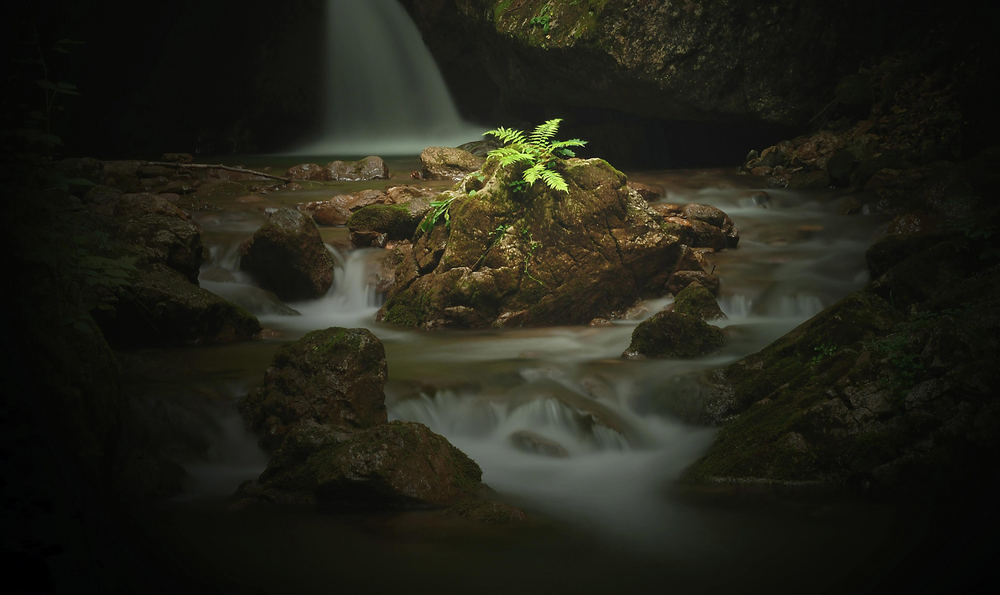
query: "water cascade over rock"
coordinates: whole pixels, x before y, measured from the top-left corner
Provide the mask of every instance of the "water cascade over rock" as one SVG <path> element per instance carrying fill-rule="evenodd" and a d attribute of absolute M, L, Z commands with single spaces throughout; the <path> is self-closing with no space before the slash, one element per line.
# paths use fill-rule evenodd
<path fill-rule="evenodd" d="M 441 75 L 415 26 L 403 8 L 394 0 L 370 0 L 363 2 L 347 0 L 328 0 L 326 9 L 327 27 L 325 111 L 321 138 L 292 152 L 298 154 L 416 154 L 429 145 L 457 145 L 479 137 L 481 130 L 464 122 L 459 115 Z"/>

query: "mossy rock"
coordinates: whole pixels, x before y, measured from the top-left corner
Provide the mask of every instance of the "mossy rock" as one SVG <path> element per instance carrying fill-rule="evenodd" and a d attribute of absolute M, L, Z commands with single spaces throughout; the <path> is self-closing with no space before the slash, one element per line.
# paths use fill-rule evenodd
<path fill-rule="evenodd" d="M 727 318 L 719 306 L 711 292 L 703 285 L 696 281 L 690 283 L 676 295 L 671 311 L 692 316 L 704 321 L 723 319 Z"/>
<path fill-rule="evenodd" d="M 660 291 L 673 269 L 663 263 L 677 263 L 681 249 L 680 238 L 663 230 L 660 219 L 639 196 L 628 190 L 626 176 L 601 159 L 560 161 L 559 169 L 570 189 L 567 193 L 550 190 L 541 181 L 523 191 L 514 191 L 509 184 L 521 174 L 514 168 L 502 168 L 494 157 L 482 166 L 482 185 L 474 196 L 454 189 L 438 198 L 451 198 L 449 224 L 439 219 L 428 233 L 418 232 L 414 239 L 411 268 L 422 274 L 392 289 L 378 317 L 386 322 L 428 328 L 438 326 L 476 327 L 580 323 L 628 308 L 642 295 Z"/>
<path fill-rule="evenodd" d="M 383 388 L 387 372 L 384 348 L 379 340 L 367 329 L 332 328 L 310 332 L 299 340 L 279 348 L 259 387 L 250 393 L 240 404 L 240 410 L 260 439 L 262 446 L 270 450 L 277 448 L 292 429 L 305 422 L 313 422 L 347 430 L 370 427 L 387 421 Z"/>
<path fill-rule="evenodd" d="M 694 315 L 664 310 L 639 324 L 633 332 L 630 345 L 622 356 L 628 359 L 647 357 L 670 358 L 690 358 L 702 356 L 713 352 L 725 345 L 726 339 L 721 329 L 708 324 Z"/>

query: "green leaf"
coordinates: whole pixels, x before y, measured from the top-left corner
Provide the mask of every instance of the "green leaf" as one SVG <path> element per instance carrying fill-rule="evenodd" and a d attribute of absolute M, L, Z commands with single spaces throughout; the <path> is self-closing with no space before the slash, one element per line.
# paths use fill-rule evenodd
<path fill-rule="evenodd" d="M 529 137 L 531 142 L 536 145 L 548 144 L 548 140 L 552 138 L 557 132 L 562 119 L 560 118 L 555 118 L 538 125 Z"/>
<path fill-rule="evenodd" d="M 568 193 L 569 189 L 567 184 L 561 174 L 553 170 L 543 169 L 539 175 L 546 184 L 548 186 L 554 190 Z"/>

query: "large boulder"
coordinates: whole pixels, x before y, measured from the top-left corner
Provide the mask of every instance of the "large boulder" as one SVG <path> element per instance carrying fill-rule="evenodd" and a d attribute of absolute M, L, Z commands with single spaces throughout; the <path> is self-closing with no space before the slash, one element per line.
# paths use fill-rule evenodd
<path fill-rule="evenodd" d="M 424 149 L 420 155 L 423 177 L 429 179 L 448 179 L 459 180 L 469 173 L 478 170 L 483 164 L 484 158 L 459 148 L 432 146 Z"/>
<path fill-rule="evenodd" d="M 724 424 L 714 444 L 687 472 L 687 479 L 695 482 L 834 486 L 874 492 L 887 491 L 933 497 L 963 485 L 977 486 L 996 476 L 988 471 L 1000 450 L 1000 407 L 991 392 L 1000 380 L 997 367 L 982 360 L 1000 349 L 1000 302 L 1000 274 L 996 255 L 987 242 L 956 234 L 951 236 L 915 236 L 885 239 L 869 251 L 873 282 L 840 301 L 760 351 L 703 377 L 703 418 Z"/>
<path fill-rule="evenodd" d="M 325 294 L 332 284 L 334 263 L 333 257 L 326 248 L 314 223 L 299 211 L 285 208 L 270 213 L 267 220 L 241 248 L 240 269 L 250 272 L 261 286 L 272 291 L 284 300 L 297 300 L 317 298 Z"/>
<path fill-rule="evenodd" d="M 440 196 L 438 200 L 451 199 L 448 224 L 441 216 L 429 233 L 417 232 L 411 251 L 399 258 L 393 287 L 378 317 L 392 324 L 430 328 L 440 326 L 483 327 L 495 326 L 586 323 L 598 316 L 606 317 L 629 308 L 642 294 L 660 294 L 683 253 L 682 228 L 651 211 L 639 195 L 626 187 L 626 176 L 601 159 L 571 159 L 559 164 L 570 192 L 552 191 L 539 182 L 524 191 L 513 191 L 509 183 L 519 174 L 500 167 L 495 159 L 488 160 L 480 174 L 467 177 L 461 188 L 470 187 L 477 192 L 454 190 Z"/>
<path fill-rule="evenodd" d="M 479 497 L 481 471 L 478 465 L 440 435 L 417 423 L 391 422 L 347 434 L 333 430 L 330 426 L 312 423 L 301 424 L 290 433 L 254 486 L 246 491 L 271 501 L 312 503 L 330 511 L 443 507 Z"/>
<path fill-rule="evenodd" d="M 104 216 L 116 238 L 125 244 L 129 252 L 138 256 L 140 264 L 164 264 L 178 271 L 189 281 L 196 282 L 204 256 L 200 227 L 191 219 L 190 215 L 160 195 L 147 193 L 123 194 L 118 197 L 92 203 L 95 211 Z"/>
<path fill-rule="evenodd" d="M 439 508 L 480 521 L 503 522 L 525 518 L 523 512 L 493 500 L 490 490 L 481 483 L 481 471 L 477 464 L 442 437 L 421 424 L 387 421 L 383 389 L 387 372 L 384 349 L 378 339 L 367 329 L 333 328 L 311 332 L 298 341 L 279 348 L 262 384 L 240 403 L 240 410 L 267 450 L 273 453 L 268 465 L 257 480 L 243 483 L 238 494 L 244 502 L 268 502 L 310 504 L 331 511 Z"/>
<path fill-rule="evenodd" d="M 161 264 L 127 270 L 127 282 L 117 284 L 93 312 L 94 317 L 109 342 L 116 347 L 130 347 L 190 344 L 223 343 L 254 338 L 261 330 L 260 324 L 252 314 L 191 282 L 177 271 Z"/>
<path fill-rule="evenodd" d="M 309 421 L 344 430 L 369 427 L 387 421 L 383 387 L 387 372 L 384 349 L 381 343 L 371 332 L 364 329 L 332 328 L 310 332 L 297 342 L 282 346 L 275 355 L 261 385 L 247 396 L 240 404 L 241 411 L 260 438 L 262 446 L 269 450 L 277 448 L 291 429 L 297 425 Z"/>

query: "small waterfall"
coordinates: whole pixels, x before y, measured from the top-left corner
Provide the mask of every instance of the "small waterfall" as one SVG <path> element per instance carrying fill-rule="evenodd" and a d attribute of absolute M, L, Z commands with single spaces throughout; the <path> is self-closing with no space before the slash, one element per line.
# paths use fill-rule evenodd
<path fill-rule="evenodd" d="M 321 138 L 292 152 L 317 155 L 416 154 L 427 146 L 438 145 L 452 146 L 480 138 L 482 130 L 461 120 L 439 70 L 416 27 L 397 0 L 327 0 L 326 96 L 325 115 Z"/>

